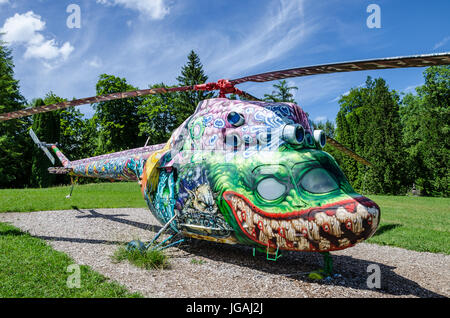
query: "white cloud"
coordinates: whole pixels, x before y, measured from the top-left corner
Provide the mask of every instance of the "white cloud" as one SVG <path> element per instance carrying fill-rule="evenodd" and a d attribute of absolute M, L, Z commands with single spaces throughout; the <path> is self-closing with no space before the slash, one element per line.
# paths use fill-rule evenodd
<path fill-rule="evenodd" d="M 327 117 L 325 116 L 319 116 L 315 118 L 314 121 L 317 122 L 322 122 L 327 120 Z"/>
<path fill-rule="evenodd" d="M 139 11 L 144 17 L 148 17 L 152 19 L 157 20 L 163 19 L 167 15 L 168 15 L 170 10 L 168 6 L 166 5 L 165 0 L 97 0 L 96 2 L 100 4 L 107 5 L 120 5 L 128 9 Z"/>
<path fill-rule="evenodd" d="M 46 60 L 47 61 L 59 59 L 66 60 L 74 49 L 74 48 L 69 42 L 65 42 L 60 48 L 54 39 L 47 40 L 40 32 L 45 29 L 45 21 L 43 21 L 39 15 L 35 14 L 31 11 L 29 11 L 24 14 L 16 14 L 6 20 L 2 28 L 0 28 L 0 33 L 3 33 L 2 40 L 10 44 L 16 44 L 23 45 L 25 48 L 24 58 L 27 59 L 33 58 Z"/>
<path fill-rule="evenodd" d="M 267 13 L 261 20 L 256 22 L 241 40 L 239 43 L 231 43 L 227 38 L 223 39 L 222 43 L 229 43 L 228 47 L 220 50 L 220 57 L 216 59 L 212 69 L 227 70 L 227 75 L 233 75 L 235 74 L 278 58 L 289 52 L 303 42 L 311 34 L 317 29 L 318 24 L 305 18 L 303 0 L 293 0 L 287 1 L 281 0 L 278 6 L 272 6 Z"/>
<path fill-rule="evenodd" d="M 96 55 L 93 59 L 88 62 L 88 65 L 95 68 L 100 68 L 103 64 L 102 60 L 97 56 Z"/>
<path fill-rule="evenodd" d="M 434 45 L 433 49 L 437 49 L 443 46 L 450 40 L 450 36 L 445 37 L 443 40 L 442 40 Z"/>
<path fill-rule="evenodd" d="M 416 85 L 412 85 L 408 86 L 402 90 L 402 92 L 407 93 L 411 92 L 415 92 L 415 89 L 420 86 L 424 84 L 414 84 Z"/>
<path fill-rule="evenodd" d="M 9 0 L 0 0 L 0 5 L 9 3 Z"/>
<path fill-rule="evenodd" d="M 33 44 L 38 43 L 43 41 L 43 36 L 36 32 L 42 31 L 45 27 L 45 22 L 41 21 L 41 17 L 35 14 L 31 11 L 24 14 L 15 14 L 14 16 L 7 19 L 4 24 L 0 31 L 5 33 L 3 36 L 3 40 L 9 43 L 29 43 Z"/>
<path fill-rule="evenodd" d="M 343 96 L 347 96 L 350 92 L 351 91 L 346 91 L 346 92 L 336 97 L 332 100 L 330 101 L 332 102 L 336 102 L 340 100 Z"/>
<path fill-rule="evenodd" d="M 347 96 L 350 92 L 350 90 L 347 90 L 347 91 L 338 96 L 329 102 L 338 102 L 343 96 Z M 359 85 L 355 88 L 360 88 L 364 86 L 366 84 L 364 83 L 363 83 Z"/>

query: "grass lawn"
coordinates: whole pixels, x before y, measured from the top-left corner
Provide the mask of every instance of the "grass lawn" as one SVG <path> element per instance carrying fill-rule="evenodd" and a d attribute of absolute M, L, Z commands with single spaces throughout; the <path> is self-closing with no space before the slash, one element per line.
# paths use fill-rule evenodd
<path fill-rule="evenodd" d="M 375 235 L 367 242 L 383 245 L 395 246 L 418 251 L 450 254 L 450 198 L 413 197 L 399 196 L 384 196 L 372 195 L 368 197 L 375 201 L 380 207 L 381 211 L 381 221 L 378 229 Z"/>
<path fill-rule="evenodd" d="M 70 193 L 70 186 L 63 186 L 40 189 L 0 189 L 0 212 L 24 212 L 54 210 L 66 210 L 75 207 L 82 209 L 91 208 L 106 208 L 129 207 L 139 208 L 147 206 L 141 194 L 139 185 L 135 182 L 119 182 L 115 183 L 100 183 L 80 185 L 75 185 L 71 198 L 66 199 L 66 195 Z"/>
<path fill-rule="evenodd" d="M 54 250 L 42 240 L 33 237 L 11 226 L 0 223 L 0 298 L 57 298 L 61 297 L 68 298 L 86 298 L 90 297 L 101 298 L 107 298 L 112 297 L 117 298 L 140 297 L 140 295 L 130 293 L 123 287 L 116 283 L 93 271 L 88 266 L 79 265 L 79 288 L 69 284 L 76 282 L 71 275 L 75 274 L 75 270 L 68 267 L 75 262 L 65 254 Z"/>

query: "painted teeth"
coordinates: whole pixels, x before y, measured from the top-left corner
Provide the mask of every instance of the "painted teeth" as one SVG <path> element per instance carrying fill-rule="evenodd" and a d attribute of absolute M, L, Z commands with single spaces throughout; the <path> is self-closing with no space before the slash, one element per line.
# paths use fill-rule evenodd
<path fill-rule="evenodd" d="M 264 243 L 268 243 L 268 238 L 264 233 L 263 231 L 260 231 L 259 236 L 259 241 L 263 242 Z"/>
<path fill-rule="evenodd" d="M 271 220 L 270 222 L 272 230 L 277 231 L 280 226 L 279 222 L 276 220 Z"/>
<path fill-rule="evenodd" d="M 324 231 L 330 235 L 336 237 L 336 245 L 340 248 L 344 248 L 352 244 L 348 238 L 342 237 L 345 233 L 345 227 L 357 235 L 364 231 L 363 222 L 370 217 L 372 224 L 377 224 L 377 219 L 380 213 L 376 207 L 368 208 L 361 204 L 357 204 L 354 213 L 348 212 L 344 207 L 339 207 L 334 215 L 330 215 L 324 212 L 318 212 L 313 215 L 314 219 L 308 219 L 298 218 L 290 220 L 282 219 L 269 219 L 257 213 L 248 205 L 246 201 L 238 196 L 232 196 L 229 201 L 233 206 L 238 219 L 243 228 L 249 235 L 265 245 L 271 245 L 272 248 L 276 241 L 276 247 L 289 249 L 302 250 L 311 250 L 311 243 L 315 242 L 316 246 L 320 250 L 328 250 L 332 247 L 330 241 L 320 235 Z"/>

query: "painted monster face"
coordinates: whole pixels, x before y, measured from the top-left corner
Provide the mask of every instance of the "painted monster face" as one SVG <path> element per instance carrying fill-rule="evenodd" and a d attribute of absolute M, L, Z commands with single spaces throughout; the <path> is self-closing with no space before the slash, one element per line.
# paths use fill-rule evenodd
<path fill-rule="evenodd" d="M 189 222 L 196 222 L 196 215 L 208 218 L 208 222 L 189 226 L 196 229 L 205 229 L 205 233 L 211 233 L 210 224 L 220 225 L 229 232 L 240 242 L 275 249 L 306 251 L 326 251 L 342 249 L 353 245 L 372 236 L 378 226 L 380 213 L 379 208 L 375 203 L 355 192 L 333 158 L 321 149 L 322 139 L 315 140 L 312 128 L 305 113 L 296 104 L 233 101 L 225 99 L 213 99 L 201 103 L 194 114 L 172 137 L 172 151 L 166 164 L 179 170 L 178 202 L 180 214 L 189 213 Z M 196 197 L 190 194 L 198 190 L 206 181 L 213 194 L 223 222 L 205 210 L 200 215 L 193 204 Z M 192 174 L 198 177 L 188 177 Z"/>
<path fill-rule="evenodd" d="M 308 151 L 288 151 L 262 154 L 250 160 L 215 166 L 211 172 L 217 188 L 222 194 L 221 198 L 222 202 L 221 207 L 228 219 L 233 220 L 232 225 L 242 241 L 249 241 L 274 249 L 281 249 L 307 251 L 326 251 L 346 248 L 373 235 L 379 222 L 379 208 L 374 202 L 354 192 L 332 157 L 324 152 L 316 150 Z"/>

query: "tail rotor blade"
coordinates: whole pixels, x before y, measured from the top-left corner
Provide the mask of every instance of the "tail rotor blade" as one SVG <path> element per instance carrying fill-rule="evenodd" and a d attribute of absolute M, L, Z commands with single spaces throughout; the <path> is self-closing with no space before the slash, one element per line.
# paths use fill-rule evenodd
<path fill-rule="evenodd" d="M 52 163 L 54 166 L 55 162 L 55 159 L 48 150 L 46 146 L 40 141 L 32 129 L 30 129 L 29 133 L 31 137 L 35 143 L 46 155 Z"/>

